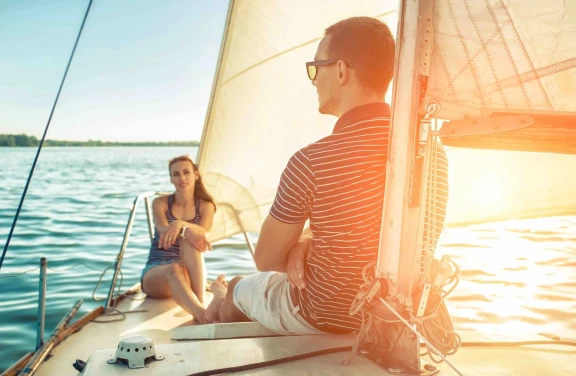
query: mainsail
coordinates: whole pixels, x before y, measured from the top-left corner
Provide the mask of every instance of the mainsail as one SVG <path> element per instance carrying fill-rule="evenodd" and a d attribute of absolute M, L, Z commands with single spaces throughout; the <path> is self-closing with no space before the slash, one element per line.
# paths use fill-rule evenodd
<path fill-rule="evenodd" d="M 465 119 L 487 117 L 494 112 L 545 113 L 556 113 L 560 112 L 576 114 L 576 2 L 572 0 L 472 1 L 452 1 L 435 1 L 433 48 L 428 86 L 426 98 L 438 100 L 443 105 L 437 117 L 444 119 Z"/>
<path fill-rule="evenodd" d="M 257 232 L 273 201 L 280 175 L 290 156 L 298 149 L 330 133 L 336 119 L 318 114 L 316 92 L 305 75 L 304 62 L 312 60 L 325 28 L 341 19 L 359 15 L 376 17 L 387 23 L 395 33 L 397 22 L 397 1 L 369 0 L 358 1 L 340 0 L 295 1 L 257 0 L 235 0 L 230 3 L 229 15 L 198 160 L 205 182 L 219 204 L 210 238 L 214 241 L 242 232 Z M 496 113 L 576 113 L 576 2 L 572 0 L 474 1 L 444 1 L 434 2 L 433 47 L 426 94 L 423 103 L 432 98 L 440 102 L 439 118 L 454 120 L 488 117 Z M 468 179 L 458 180 L 458 176 L 469 176 L 472 168 L 480 185 L 498 180 L 507 171 L 530 160 L 528 153 L 504 154 L 499 159 L 487 157 L 482 151 L 468 153 L 457 149 L 449 152 L 451 180 L 451 192 L 447 223 L 462 223 L 524 215 L 532 209 L 539 214 L 576 211 L 576 197 L 565 192 L 576 190 L 575 182 L 565 182 L 563 193 L 549 191 L 543 184 L 546 180 L 552 184 L 564 178 L 565 170 L 549 169 L 534 187 L 530 186 L 534 175 L 514 169 L 516 180 L 502 196 L 511 200 L 504 205 L 488 205 L 470 195 L 470 191 L 457 186 L 475 181 Z M 543 168 L 576 163 L 576 156 L 547 156 L 539 160 Z M 511 188 L 533 189 L 518 196 Z M 555 205 L 546 204 L 550 197 L 558 201 Z M 501 172 L 490 171 L 490 163 Z"/>
<path fill-rule="evenodd" d="M 208 188 L 219 204 L 210 236 L 211 240 L 222 239 L 243 231 L 258 232 L 274 199 L 281 173 L 291 155 L 300 148 L 331 133 L 335 118 L 318 114 L 316 92 L 306 75 L 304 62 L 313 60 L 317 46 L 327 26 L 347 17 L 368 15 L 382 19 L 395 30 L 397 1 L 367 0 L 360 1 L 338 0 L 306 1 L 237 0 L 230 3 L 229 16 L 209 110 L 198 158 L 199 167 Z"/>

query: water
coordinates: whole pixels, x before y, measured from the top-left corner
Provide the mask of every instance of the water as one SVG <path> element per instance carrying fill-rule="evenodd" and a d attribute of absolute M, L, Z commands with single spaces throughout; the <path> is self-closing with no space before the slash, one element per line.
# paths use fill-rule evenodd
<path fill-rule="evenodd" d="M 47 148 L 43 150 L 8 253 L 0 273 L 0 371 L 35 347 L 38 280 L 38 269 L 13 278 L 9 276 L 37 268 L 41 256 L 48 258 L 48 287 L 46 315 L 46 337 L 79 297 L 85 300 L 78 316 L 90 311 L 103 302 L 93 302 L 92 293 L 103 270 L 112 265 L 120 247 L 131 204 L 137 195 L 146 191 L 168 191 L 172 188 L 169 182 L 166 163 L 169 158 L 185 153 L 196 154 L 195 148 Z M 545 332 L 576 339 L 576 215 L 494 223 L 447 229 L 442 236 L 437 254 L 450 254 L 460 267 L 460 284 L 448 299 L 448 305 L 457 329 L 492 330 L 530 333 Z M 4 245 L 35 151 L 25 148 L 1 148 L 0 153 L 0 242 Z M 217 274 L 238 275 L 248 274 L 255 270 L 251 257 L 241 238 L 235 238 L 215 246 L 215 251 L 207 255 L 209 278 L 214 278 Z M 149 242 L 144 211 L 140 209 L 122 267 L 124 277 L 123 286 L 128 287 L 137 282 L 148 251 Z M 97 298 L 107 295 L 111 274 L 109 270 L 96 294 Z"/>

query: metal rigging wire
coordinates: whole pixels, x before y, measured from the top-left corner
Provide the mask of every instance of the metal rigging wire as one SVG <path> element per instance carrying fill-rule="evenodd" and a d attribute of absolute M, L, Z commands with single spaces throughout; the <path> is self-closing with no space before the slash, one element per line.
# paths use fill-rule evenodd
<path fill-rule="evenodd" d="M 89 13 L 93 0 L 89 0 L 87 8 L 81 25 L 73 48 L 70 56 L 63 76 L 56 96 L 42 137 L 39 144 L 32 166 L 18 206 L 15 216 L 2 253 L 0 257 L 0 270 L 1 268 L 11 240 L 22 206 L 30 184 L 44 141 L 57 104 L 75 52 Z"/>

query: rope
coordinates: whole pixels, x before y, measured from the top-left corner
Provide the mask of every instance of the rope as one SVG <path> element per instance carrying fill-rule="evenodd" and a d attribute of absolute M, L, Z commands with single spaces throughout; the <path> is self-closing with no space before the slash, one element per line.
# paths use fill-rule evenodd
<path fill-rule="evenodd" d="M 99 323 L 107 323 L 126 320 L 127 316 L 125 315 L 132 313 L 138 313 L 147 312 L 149 311 L 144 309 L 140 310 L 122 311 L 121 311 L 116 308 L 112 307 L 109 307 L 109 310 L 115 311 L 112 313 L 106 312 L 100 316 L 109 317 L 118 315 L 122 316 L 121 317 L 117 319 L 105 320 L 99 320 L 93 319 L 92 322 Z"/>
<path fill-rule="evenodd" d="M 362 273 L 364 284 L 360 286 L 359 292 L 354 299 L 351 305 L 349 312 L 351 316 L 361 308 L 362 321 L 360 330 L 352 347 L 352 355 L 348 358 L 340 363 L 345 366 L 349 365 L 357 353 L 359 345 L 361 340 L 366 337 L 369 332 L 373 332 L 373 327 L 374 323 L 373 319 L 374 315 L 368 314 L 366 309 L 362 309 L 367 302 L 368 293 L 372 284 L 373 278 L 368 274 L 371 269 L 372 271 L 371 275 L 375 274 L 374 269 L 376 265 L 376 261 L 374 261 L 369 263 L 363 268 Z"/>
<path fill-rule="evenodd" d="M 435 359 L 433 352 L 445 356 L 454 354 L 458 350 L 462 343 L 461 337 L 456 333 L 444 300 L 456 287 L 459 281 L 458 274 L 460 269 L 453 260 L 449 260 L 454 272 L 441 286 L 436 287 L 432 286 L 431 296 L 438 297 L 438 301 L 431 311 L 427 310 L 425 316 L 417 317 L 413 311 L 416 307 L 410 305 L 405 307 L 409 318 L 408 321 L 400 319 L 401 316 L 390 318 L 368 309 L 368 304 L 375 296 L 374 292 L 369 295 L 376 281 L 375 261 L 366 265 L 362 272 L 363 283 L 350 308 L 350 316 L 354 315 L 361 310 L 362 316 L 362 322 L 361 327 L 353 347 L 352 356 L 342 364 L 349 364 L 357 352 L 360 342 L 370 334 L 376 332 L 376 320 L 389 324 L 403 323 L 412 327 L 415 323 L 419 329 L 419 334 L 425 339 L 426 351 L 423 355 L 428 354 L 433 362 L 441 363 L 444 359 Z M 426 196 L 426 202 L 424 206 L 425 222 L 423 237 L 419 288 L 423 289 L 425 283 L 432 283 L 440 269 L 440 262 L 434 258 L 434 252 L 441 229 L 437 208 L 438 182 L 438 151 L 439 145 L 436 137 L 432 137 L 429 154 Z M 388 351 L 392 351 L 407 326 L 403 326 L 396 340 L 392 343 Z M 385 297 L 381 289 L 379 298 Z M 427 303 L 432 304 L 430 298 Z"/>
<path fill-rule="evenodd" d="M 280 364 L 309 358 L 322 355 L 348 351 L 352 348 L 349 345 L 344 347 L 332 348 L 302 354 L 273 360 L 239 366 L 216 369 L 198 372 L 187 375 L 188 376 L 207 376 L 226 373 L 246 371 L 258 368 L 276 365 Z"/>
<path fill-rule="evenodd" d="M 74 55 L 88 15 L 93 0 L 89 0 L 89 2 L 79 31 L 72 51 L 70 56 L 62 79 L 54 102 L 43 134 L 41 139 L 25 186 L 9 233 L 0 259 L 0 270 L 1 268 L 7 251 L 23 205 L 24 200 L 28 190 L 39 156 L 49 128 L 50 123 L 52 118 L 66 78 Z"/>
<path fill-rule="evenodd" d="M 101 274 L 97 283 L 92 293 L 92 297 L 94 301 L 102 301 L 108 299 L 106 298 L 97 298 L 95 295 L 96 291 L 101 283 L 102 279 L 106 272 L 110 269 L 115 269 L 114 266 L 109 266 L 111 267 L 106 268 Z M 123 273 L 121 269 L 117 269 L 120 275 L 120 282 L 118 287 L 117 290 L 116 296 L 120 295 L 121 288 L 123 281 Z"/>
<path fill-rule="evenodd" d="M 316 351 L 288 357 L 267 361 L 239 366 L 202 371 L 186 375 L 189 376 L 207 376 L 226 373 L 245 371 L 295 361 L 317 356 L 340 352 L 350 351 L 353 347 L 347 346 Z M 544 340 L 540 341 L 527 341 L 505 342 L 466 342 L 461 345 L 463 346 L 470 347 L 474 346 L 483 347 L 506 346 L 552 345 L 557 345 L 576 346 L 576 342 L 570 341 L 557 341 Z M 406 328 L 405 326 L 401 331 L 397 339 L 394 344 L 394 346 Z"/>
<path fill-rule="evenodd" d="M 446 356 L 455 354 L 462 344 L 462 339 L 454 330 L 453 324 L 444 301 L 442 300 L 436 312 L 435 319 L 423 320 L 420 326 L 420 333 L 441 353 Z M 441 363 L 443 359 L 436 359 L 433 354 L 428 345 L 426 345 L 427 351 L 420 355 L 428 355 L 433 362 L 437 363 Z"/>
<path fill-rule="evenodd" d="M 141 310 L 121 311 L 114 307 L 109 307 L 107 311 L 100 316 L 108 317 L 112 316 L 121 315 L 121 317 L 117 319 L 109 320 L 92 320 L 93 322 L 100 323 L 106 323 L 125 320 L 127 318 L 126 314 L 131 313 L 147 312 L 149 310 Z M 99 279 L 93 291 L 92 296 L 93 300 L 98 301 L 102 301 L 108 298 L 96 298 L 95 294 L 100 284 L 105 273 L 110 269 L 116 269 L 113 265 L 104 270 L 101 274 Z M 120 282 L 118 286 L 116 294 L 112 296 L 112 300 L 116 297 L 117 299 L 121 294 L 121 289 L 123 282 L 123 274 L 122 270 L 118 267 L 118 271 L 120 275 Z M 126 295 L 129 299 L 134 300 L 144 300 L 146 297 L 140 298 L 131 298 Z M 108 310 L 114 311 L 110 313 Z"/>
<path fill-rule="evenodd" d="M 414 316 L 413 312 L 408 312 L 411 322 L 418 324 L 422 336 L 444 356 L 453 355 L 458 350 L 462 343 L 461 337 L 455 332 L 452 321 L 445 304 L 444 300 L 454 289 L 457 285 L 459 280 L 457 276 L 459 269 L 457 265 L 451 260 L 451 262 L 454 267 L 454 272 L 441 288 L 443 289 L 450 286 L 447 292 L 440 293 L 440 302 L 431 313 L 425 316 L 419 317 Z M 402 323 L 402 321 L 397 319 L 390 319 L 368 310 L 365 308 L 361 310 L 362 316 L 362 325 L 354 344 L 352 348 L 352 354 L 350 358 L 341 363 L 348 366 L 356 354 L 361 340 L 371 333 L 375 332 L 374 324 L 376 320 L 390 324 L 395 323 Z M 367 302 L 367 292 L 373 284 L 375 278 L 368 272 L 373 269 L 377 262 L 371 262 L 364 267 L 362 274 L 364 283 L 361 287 L 350 308 L 350 314 L 360 307 L 364 307 Z M 432 352 L 426 344 L 427 352 L 421 355 L 429 354 L 431 360 L 437 363 L 443 362 L 433 357 Z M 401 333 L 391 347 L 390 352 L 400 337 Z"/>

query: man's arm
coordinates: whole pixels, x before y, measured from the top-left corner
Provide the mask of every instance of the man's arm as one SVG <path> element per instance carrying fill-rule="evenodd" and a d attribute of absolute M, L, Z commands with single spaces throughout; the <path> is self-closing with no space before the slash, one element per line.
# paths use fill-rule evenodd
<path fill-rule="evenodd" d="M 310 255 L 311 245 L 313 238 L 313 234 L 308 226 L 303 232 L 296 244 L 290 251 L 288 255 L 286 269 L 286 274 L 287 274 L 289 283 L 293 286 L 301 290 L 306 289 L 306 283 L 304 273 L 305 265 L 305 261 Z"/>
<path fill-rule="evenodd" d="M 292 156 L 282 174 L 274 203 L 270 209 L 270 213 L 264 221 L 256 248 L 255 255 L 255 261 L 259 271 L 273 271 L 286 272 L 288 257 L 291 250 L 301 237 L 305 222 L 309 219 L 316 189 L 314 176 L 307 157 L 301 149 Z"/>
<path fill-rule="evenodd" d="M 256 247 L 254 256 L 256 265 L 259 271 L 271 271 L 286 272 L 287 261 L 289 252 L 296 243 L 302 234 L 305 222 L 291 224 L 282 222 L 270 215 L 268 215 L 262 226 L 259 238 Z"/>

